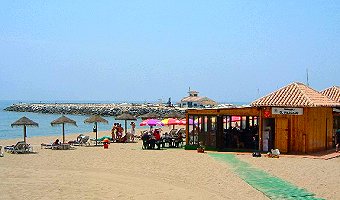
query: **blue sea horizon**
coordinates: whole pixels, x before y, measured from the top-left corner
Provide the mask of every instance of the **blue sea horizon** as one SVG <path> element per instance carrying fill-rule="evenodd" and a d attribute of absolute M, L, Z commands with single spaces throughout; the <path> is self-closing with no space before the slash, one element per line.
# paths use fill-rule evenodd
<path fill-rule="evenodd" d="M 15 112 L 5 111 L 4 109 L 9 106 L 13 104 L 20 103 L 33 103 L 36 101 L 29 101 L 7 100 L 0 100 L 0 140 L 5 139 L 23 139 L 23 127 L 11 127 L 11 124 L 20 118 L 25 116 L 38 123 L 40 127 L 27 127 L 27 138 L 38 136 L 55 136 L 59 138 L 61 137 L 61 126 L 51 126 L 50 123 L 61 116 L 60 114 L 49 114 L 26 112 Z M 65 127 L 65 131 L 66 135 L 78 133 L 91 132 L 93 127 L 93 124 L 84 123 L 84 120 L 90 116 L 88 115 L 66 115 L 77 122 L 77 126 L 67 125 Z M 104 117 L 108 122 L 108 124 L 98 124 L 98 130 L 101 131 L 107 130 L 111 130 L 113 123 L 121 123 L 124 128 L 125 126 L 125 120 L 116 120 L 111 116 L 109 117 Z M 136 124 L 139 129 L 139 123 L 143 120 L 137 119 Z M 75 101 L 71 103 L 86 103 L 84 102 Z M 130 128 L 129 121 L 127 121 L 128 131 Z M 42 103 L 48 103 L 47 101 Z M 87 103 L 93 103 L 92 101 Z M 100 103 L 105 103 L 103 102 L 97 102 Z"/>
<path fill-rule="evenodd" d="M 155 103 L 157 102 L 137 101 L 129 101 L 131 102 L 123 101 L 78 101 L 74 100 L 50 101 L 40 101 L 32 100 L 28 101 L 12 100 L 0 100 L 0 140 L 5 139 L 23 139 L 23 134 L 22 127 L 11 127 L 11 124 L 20 118 L 25 116 L 38 123 L 40 127 L 27 127 L 27 136 L 28 138 L 36 136 L 54 136 L 61 137 L 61 127 L 57 126 L 51 126 L 50 122 L 56 119 L 62 115 L 58 114 L 49 114 L 26 112 L 15 112 L 5 111 L 4 109 L 9 106 L 13 104 L 22 103 L 85 103 L 83 104 L 92 103 L 117 103 L 115 104 L 124 103 Z M 92 131 L 93 124 L 85 124 L 84 120 L 90 116 L 88 115 L 66 115 L 77 122 L 77 126 L 67 125 L 65 127 L 65 134 L 71 134 L 88 132 Z M 108 124 L 98 124 L 98 131 L 111 130 L 113 123 L 121 123 L 124 128 L 125 126 L 125 121 L 121 120 L 116 120 L 111 116 L 107 117 L 103 117 L 108 121 Z M 142 120 L 139 118 L 136 122 L 137 128 L 142 128 L 146 129 L 148 128 L 138 126 Z M 244 105 L 248 103 L 236 102 L 230 104 L 239 105 Z M 129 120 L 127 123 L 128 130 L 130 129 Z"/>

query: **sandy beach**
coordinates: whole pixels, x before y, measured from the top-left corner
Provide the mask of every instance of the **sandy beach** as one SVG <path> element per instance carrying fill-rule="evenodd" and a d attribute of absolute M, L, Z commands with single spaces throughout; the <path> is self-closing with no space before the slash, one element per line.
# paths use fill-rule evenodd
<path fill-rule="evenodd" d="M 268 199 L 264 194 L 250 186 L 233 172 L 228 164 L 216 160 L 207 153 L 199 154 L 194 151 L 186 151 L 182 149 L 147 150 L 141 150 L 142 143 L 112 143 L 107 150 L 102 147 L 78 147 L 74 150 L 59 150 L 41 149 L 40 144 L 55 140 L 55 137 L 34 137 L 28 138 L 28 142 L 34 147 L 35 154 L 13 154 L 5 153 L 4 157 L 0 158 L 0 199 Z M 273 175 L 277 176 L 313 193 L 318 197 L 329 199 L 339 199 L 340 193 L 338 189 L 340 173 L 338 169 L 340 162 L 338 158 L 329 160 L 283 157 L 278 159 L 260 158 L 253 158 L 249 155 L 237 155 L 238 158 Z M 0 145 L 4 146 L 15 143 L 19 140 L 2 140 Z M 75 139 L 78 134 L 66 135 L 66 140 Z M 108 131 L 99 132 L 99 136 L 108 135 Z M 86 133 L 94 137 L 93 133 Z"/>

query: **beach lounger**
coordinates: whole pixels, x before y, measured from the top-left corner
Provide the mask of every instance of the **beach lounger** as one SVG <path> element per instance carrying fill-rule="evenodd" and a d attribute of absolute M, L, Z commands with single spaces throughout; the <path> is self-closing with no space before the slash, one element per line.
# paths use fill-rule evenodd
<path fill-rule="evenodd" d="M 21 142 L 17 142 L 17 144 L 11 146 L 7 146 L 4 148 L 6 152 L 18 154 L 19 153 L 32 153 L 33 151 L 33 147 L 29 146 L 31 145 L 26 143 L 23 141 L 19 141 Z"/>
<path fill-rule="evenodd" d="M 61 143 L 63 144 L 54 145 L 53 144 L 51 149 L 54 150 L 70 150 L 75 148 L 73 147 L 71 147 L 71 145 L 67 143 Z"/>
<path fill-rule="evenodd" d="M 112 138 L 109 136 L 104 136 L 102 137 L 97 139 L 97 143 L 100 144 L 102 143 L 104 139 L 110 139 L 108 140 L 112 141 Z M 96 142 L 96 139 L 94 138 L 92 139 L 91 137 L 90 141 L 95 142 Z"/>
<path fill-rule="evenodd" d="M 0 146 L 0 157 L 3 157 L 4 155 L 2 152 L 2 146 Z"/>
<path fill-rule="evenodd" d="M 77 137 L 77 140 L 67 142 L 71 145 L 78 146 L 86 145 L 85 146 L 89 145 L 90 136 L 89 138 L 89 136 L 81 135 Z"/>

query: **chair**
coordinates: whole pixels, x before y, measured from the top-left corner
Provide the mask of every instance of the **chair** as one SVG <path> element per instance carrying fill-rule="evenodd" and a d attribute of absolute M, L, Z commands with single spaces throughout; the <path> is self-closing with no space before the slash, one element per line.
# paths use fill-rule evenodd
<path fill-rule="evenodd" d="M 2 146 L 0 146 L 0 157 L 3 157 L 4 156 L 2 152 Z"/>
<path fill-rule="evenodd" d="M 89 136 L 85 136 L 81 134 L 81 136 L 80 134 L 77 138 L 77 140 L 67 142 L 71 145 L 78 146 L 86 145 L 89 145 L 89 141 L 90 137 Z"/>
<path fill-rule="evenodd" d="M 33 151 L 33 147 L 29 146 L 31 145 L 26 143 L 23 141 L 19 141 L 21 142 L 17 142 L 17 144 L 11 146 L 7 146 L 3 149 L 6 149 L 4 150 L 10 153 L 14 153 L 18 154 L 19 153 L 32 153 Z"/>
<path fill-rule="evenodd" d="M 172 147 L 176 144 L 174 144 L 174 139 L 177 138 L 176 132 L 177 134 L 178 129 L 171 129 L 169 133 L 168 132 L 168 137 L 164 137 L 163 142 L 163 147 L 165 147 L 165 144 L 168 143 L 168 147 Z"/>
<path fill-rule="evenodd" d="M 175 137 L 174 142 L 174 146 L 178 148 L 183 146 L 183 140 L 184 136 L 182 135 L 185 135 L 185 131 L 184 128 L 182 128 L 180 129 L 175 133 L 176 134 L 174 135 L 178 137 Z"/>

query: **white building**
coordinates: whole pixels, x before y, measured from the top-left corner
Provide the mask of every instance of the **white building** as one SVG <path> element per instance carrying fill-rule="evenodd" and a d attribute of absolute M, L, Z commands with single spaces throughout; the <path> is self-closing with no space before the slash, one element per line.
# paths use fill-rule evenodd
<path fill-rule="evenodd" d="M 180 107 L 185 108 L 202 108 L 213 107 L 217 105 L 217 102 L 207 97 L 203 97 L 199 96 L 198 95 L 199 92 L 195 91 L 189 91 L 189 96 L 183 98 L 180 103 Z"/>

